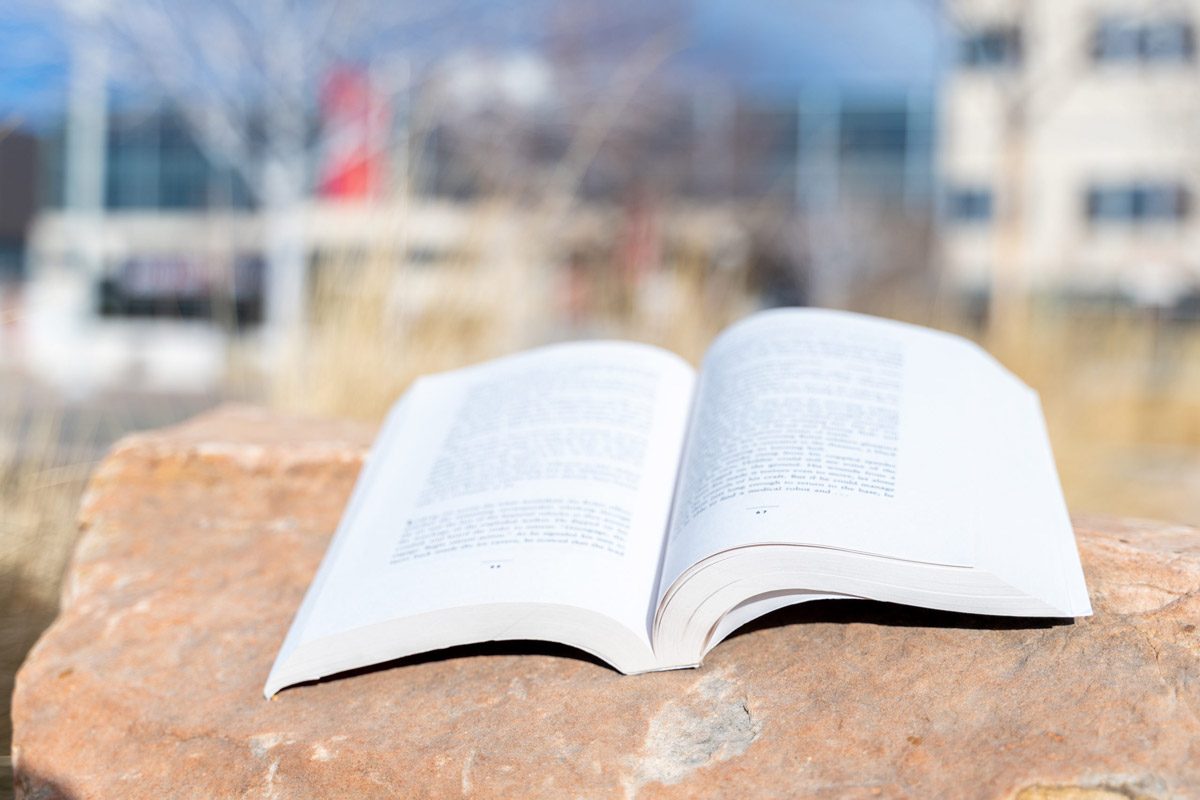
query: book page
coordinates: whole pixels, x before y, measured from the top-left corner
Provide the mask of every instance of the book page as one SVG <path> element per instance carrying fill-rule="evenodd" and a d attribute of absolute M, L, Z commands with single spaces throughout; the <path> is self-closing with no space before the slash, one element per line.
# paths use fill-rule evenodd
<path fill-rule="evenodd" d="M 674 355 L 645 345 L 597 342 L 553 346 L 417 381 L 379 437 L 338 539 L 295 626 L 299 643 L 404 616 L 474 604 L 549 603 L 566 605 L 606 614 L 639 634 L 649 647 L 647 625 L 694 381 L 692 368 Z"/>
<path fill-rule="evenodd" d="M 1029 392 L 970 342 L 934 331 L 848 313 L 810 309 L 787 309 L 757 314 L 726 331 L 711 348 L 702 367 L 664 564 L 662 592 L 689 566 L 721 550 L 760 543 L 791 543 L 836 548 L 900 559 L 956 566 L 973 566 L 981 493 L 1004 486 L 979 451 L 980 428 L 990 414 L 1003 414 L 1004 392 Z M 1002 375 L 1000 382 L 980 379 L 988 369 Z"/>

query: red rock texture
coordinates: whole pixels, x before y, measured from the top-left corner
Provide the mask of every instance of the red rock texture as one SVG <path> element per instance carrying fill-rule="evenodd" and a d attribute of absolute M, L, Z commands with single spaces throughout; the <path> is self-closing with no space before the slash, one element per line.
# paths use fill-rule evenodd
<path fill-rule="evenodd" d="M 62 612 L 21 668 L 14 700 L 17 796 L 33 798 L 636 797 L 1015 798 L 1198 797 L 1200 789 L 1200 531 L 1182 526 L 1080 518 L 1076 531 L 1097 615 L 1074 625 L 1045 625 L 959 616 L 859 602 L 823 603 L 780 612 L 717 647 L 702 669 L 626 677 L 562 647 L 520 643 L 463 648 L 286 690 L 269 703 L 260 696 L 265 676 L 347 498 L 372 432 L 352 425 L 281 418 L 231 407 L 175 428 L 126 439 L 101 466 L 82 507 L 83 534 L 65 587 Z"/>

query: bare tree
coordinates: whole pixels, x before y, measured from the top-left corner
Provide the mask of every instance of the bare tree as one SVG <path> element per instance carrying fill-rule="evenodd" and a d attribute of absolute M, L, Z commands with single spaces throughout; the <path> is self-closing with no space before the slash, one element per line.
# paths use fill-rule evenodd
<path fill-rule="evenodd" d="M 263 247 L 268 270 L 267 317 L 271 332 L 287 335 L 297 331 L 305 318 L 305 229 L 300 212 L 331 131 L 324 130 L 316 112 L 320 87 L 333 69 L 350 63 L 383 83 L 384 94 L 406 90 L 397 83 L 414 74 L 413 64 L 439 40 L 461 36 L 455 20 L 468 16 L 477 24 L 489 11 L 470 0 L 435 0 L 418 4 L 370 0 L 266 0 L 250 3 L 233 0 L 60 0 L 70 19 L 107 43 L 116 77 L 159 92 L 184 117 L 200 147 L 214 163 L 230 166 L 240 176 L 263 211 L 265 222 Z M 378 148 L 391 148 L 390 136 L 376 138 Z"/>

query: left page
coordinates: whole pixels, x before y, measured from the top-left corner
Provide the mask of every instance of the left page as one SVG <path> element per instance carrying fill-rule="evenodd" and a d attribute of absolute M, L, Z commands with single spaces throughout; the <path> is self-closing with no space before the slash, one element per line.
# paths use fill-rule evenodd
<path fill-rule="evenodd" d="M 277 672 L 299 648 L 321 640 L 364 644 L 346 634 L 401 618 L 436 619 L 427 615 L 440 610 L 538 604 L 602 615 L 627 629 L 651 659 L 648 614 L 656 598 L 656 577 L 694 383 L 693 369 L 672 353 L 631 343 L 590 342 L 552 346 L 418 381 L 398 405 L 377 440 L 338 531 L 280 653 L 267 688 L 278 687 Z M 522 631 L 495 630 L 471 639 L 544 638 Z"/>

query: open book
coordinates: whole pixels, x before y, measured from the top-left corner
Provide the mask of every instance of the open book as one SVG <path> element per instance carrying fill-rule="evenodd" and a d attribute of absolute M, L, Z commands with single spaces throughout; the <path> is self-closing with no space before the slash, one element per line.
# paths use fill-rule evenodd
<path fill-rule="evenodd" d="M 813 599 L 866 598 L 976 614 L 1075 617 L 1092 611 L 1036 394 L 977 346 L 950 334 L 844 312 L 788 308 L 756 314 L 722 333 L 697 371 L 669 351 L 630 342 L 586 342 L 555 345 L 419 380 L 394 408 L 377 438 L 329 548 L 264 685 L 268 698 L 285 686 L 412 654 L 487 640 L 545 639 L 580 648 L 627 674 L 699 665 L 707 651 L 744 623 L 780 607 Z"/>

